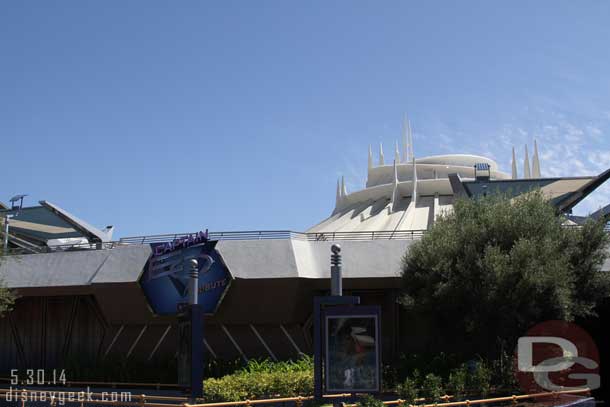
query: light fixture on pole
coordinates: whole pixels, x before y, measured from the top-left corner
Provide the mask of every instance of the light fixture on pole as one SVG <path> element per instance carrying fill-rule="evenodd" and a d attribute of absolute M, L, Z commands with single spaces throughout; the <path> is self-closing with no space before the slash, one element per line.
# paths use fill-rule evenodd
<path fill-rule="evenodd" d="M 27 194 L 22 194 L 14 196 L 10 199 L 11 207 L 11 211 L 16 211 L 15 213 L 9 214 L 7 211 L 4 216 L 4 244 L 3 249 L 4 247 L 4 255 L 8 255 L 9 233 L 9 220 L 14 217 L 19 215 L 23 205 L 23 198 L 27 196 Z"/>

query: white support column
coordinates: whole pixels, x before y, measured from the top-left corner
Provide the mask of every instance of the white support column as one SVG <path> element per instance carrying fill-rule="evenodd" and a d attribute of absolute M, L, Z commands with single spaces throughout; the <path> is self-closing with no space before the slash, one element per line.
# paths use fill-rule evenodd
<path fill-rule="evenodd" d="M 417 188 L 417 184 L 418 180 L 417 175 L 417 169 L 416 162 L 415 158 L 412 158 L 413 173 L 412 182 L 413 186 L 412 187 L 412 196 L 411 201 L 414 207 L 416 206 L 417 200 L 417 193 L 418 195 Z"/>
<path fill-rule="evenodd" d="M 395 150 L 394 159 L 395 163 L 400 163 L 400 154 L 398 141 L 396 141 L 395 144 Z"/>
<path fill-rule="evenodd" d="M 437 191 L 434 195 L 433 212 L 433 221 L 437 221 L 436 220 L 440 214 L 439 195 L 439 194 Z M 432 225 L 428 225 L 429 227 Z"/>
<path fill-rule="evenodd" d="M 398 204 L 400 198 L 398 188 L 399 186 L 397 170 L 397 160 L 394 160 L 393 167 L 394 172 L 393 187 L 391 207 L 393 212 L 395 211 Z"/>

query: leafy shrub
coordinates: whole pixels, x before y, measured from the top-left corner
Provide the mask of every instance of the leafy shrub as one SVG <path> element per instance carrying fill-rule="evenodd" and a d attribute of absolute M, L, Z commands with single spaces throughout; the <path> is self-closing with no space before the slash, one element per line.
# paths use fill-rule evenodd
<path fill-rule="evenodd" d="M 447 383 L 447 387 L 448 393 L 453 394 L 456 398 L 460 398 L 465 394 L 468 377 L 468 371 L 465 365 L 463 365 L 458 368 L 451 370 L 448 379 Z"/>
<path fill-rule="evenodd" d="M 411 377 L 407 377 L 402 384 L 397 385 L 397 392 L 400 398 L 405 400 L 409 404 L 413 404 L 418 397 L 419 389 L 419 384 L 417 380 Z"/>
<path fill-rule="evenodd" d="M 417 371 L 427 373 L 434 373 L 443 377 L 447 377 L 452 368 L 458 367 L 463 360 L 462 358 L 455 354 L 450 354 L 442 352 L 422 352 L 416 353 L 400 354 L 390 366 L 386 368 L 396 377 L 395 382 L 398 383 L 404 378 L 409 376 L 411 372 Z"/>
<path fill-rule="evenodd" d="M 208 358 L 205 360 L 204 371 L 204 377 L 213 377 L 217 378 L 229 374 L 233 373 L 238 370 L 244 367 L 244 361 L 240 358 L 231 360 L 217 359 Z"/>
<path fill-rule="evenodd" d="M 399 371 L 395 364 L 383 364 L 382 367 L 382 392 L 392 391 L 392 390 L 396 389 L 400 386 L 399 379 Z"/>
<path fill-rule="evenodd" d="M 384 405 L 382 401 L 370 395 L 365 395 L 355 404 L 359 407 L 384 407 Z"/>
<path fill-rule="evenodd" d="M 458 360 L 455 356 L 440 355 L 433 364 L 434 358 L 430 357 L 430 363 L 425 364 L 425 354 L 403 356 L 398 358 L 399 362 L 392 367 L 392 373 L 396 375 L 394 389 L 400 398 L 412 403 L 419 397 L 424 397 L 433 401 L 445 392 L 454 396 L 457 400 L 462 399 L 466 396 L 475 397 L 488 395 L 492 391 L 508 394 L 513 392 L 517 389 L 517 385 L 514 373 L 514 361 L 511 355 L 502 352 L 500 358 L 490 361 L 483 359 L 472 360 L 464 364 L 453 364 L 452 360 Z M 401 362 L 409 363 L 409 367 L 416 365 L 422 366 L 422 370 L 412 369 L 410 374 L 403 374 L 406 368 L 397 364 Z M 442 359 L 443 363 L 437 363 Z"/>
<path fill-rule="evenodd" d="M 421 390 L 422 394 L 421 395 L 427 399 L 433 402 L 440 400 L 440 397 L 444 395 L 444 391 L 443 387 L 442 378 L 432 373 L 429 373 L 424 377 Z"/>
<path fill-rule="evenodd" d="M 468 376 L 467 385 L 468 388 L 472 393 L 477 394 L 484 396 L 489 394 L 491 386 L 491 371 L 484 361 L 479 361 L 473 363 L 470 370 L 471 370 Z"/>
<path fill-rule="evenodd" d="M 250 361 L 247 366 L 232 374 L 217 379 L 211 378 L 204 381 L 204 393 L 206 402 L 236 401 L 250 399 L 256 399 L 272 397 L 289 397 L 310 395 L 313 391 L 313 360 L 309 357 L 304 357 L 296 361 L 281 362 L 261 361 Z"/>
<path fill-rule="evenodd" d="M 274 362 L 268 359 L 260 360 L 249 360 L 246 366 L 240 371 L 247 373 L 259 373 L 282 372 L 290 372 L 313 371 L 314 367 L 313 358 L 307 355 L 304 355 L 296 361 L 291 360 Z"/>
<path fill-rule="evenodd" d="M 490 363 L 491 375 L 491 382 L 494 387 L 499 388 L 506 392 L 513 392 L 518 389 L 518 385 L 515 374 L 515 365 L 516 361 L 507 353 L 502 351 L 499 359 L 495 360 Z"/>
<path fill-rule="evenodd" d="M 13 292 L 6 288 L 2 280 L 0 278 L 0 318 L 4 317 L 4 314 L 11 311 L 13 307 L 15 299 Z"/>

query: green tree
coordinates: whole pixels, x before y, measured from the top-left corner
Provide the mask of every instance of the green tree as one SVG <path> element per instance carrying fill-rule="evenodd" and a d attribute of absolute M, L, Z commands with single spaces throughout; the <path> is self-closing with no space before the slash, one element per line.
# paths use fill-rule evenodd
<path fill-rule="evenodd" d="M 610 279 L 607 273 L 599 272 L 604 260 L 609 239 L 604 230 L 604 223 L 591 221 L 580 227 L 564 227 L 565 218 L 558 215 L 539 190 L 511 200 L 501 196 L 494 195 L 478 199 L 460 199 L 455 202 L 453 211 L 440 217 L 428 233 L 419 241 L 411 245 L 403 260 L 402 278 L 404 285 L 403 305 L 422 316 L 432 324 L 431 347 L 441 347 L 469 356 L 480 354 L 495 357 L 500 353 L 502 346 L 515 347 L 516 339 L 535 323 L 551 319 L 571 321 L 578 317 L 595 315 L 595 305 L 610 294 Z"/>
<path fill-rule="evenodd" d="M 2 275 L 0 273 L 0 318 L 4 316 L 5 313 L 11 310 L 14 303 L 14 296 L 12 292 L 7 288 L 6 288 L 2 279 Z M 0 266 L 3 260 L 1 252 L 0 255 Z"/>

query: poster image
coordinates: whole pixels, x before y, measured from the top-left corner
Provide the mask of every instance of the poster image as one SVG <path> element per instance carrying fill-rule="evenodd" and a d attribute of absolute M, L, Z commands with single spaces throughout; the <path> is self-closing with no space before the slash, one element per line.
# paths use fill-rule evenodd
<path fill-rule="evenodd" d="M 378 392 L 380 387 L 379 372 L 380 361 L 379 354 L 379 313 L 369 314 L 339 315 L 327 314 L 325 318 L 326 342 L 326 364 L 325 368 L 326 388 L 327 392 Z"/>

